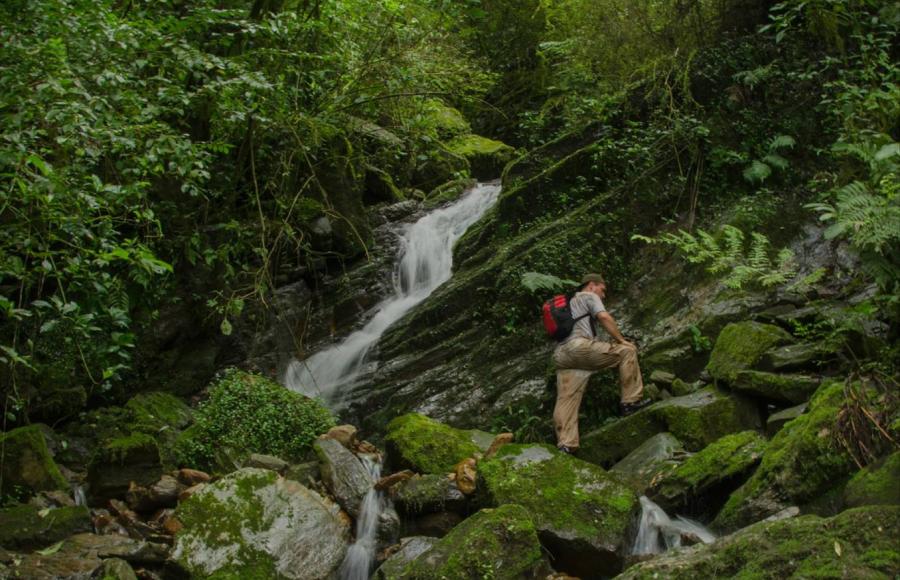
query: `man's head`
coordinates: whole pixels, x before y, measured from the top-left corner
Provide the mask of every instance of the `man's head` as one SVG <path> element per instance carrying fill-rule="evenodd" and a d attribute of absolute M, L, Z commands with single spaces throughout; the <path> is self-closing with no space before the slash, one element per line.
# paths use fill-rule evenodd
<path fill-rule="evenodd" d="M 602 275 L 595 273 L 585 274 L 581 280 L 582 284 L 580 290 L 584 292 L 590 292 L 595 294 L 602 299 L 605 297 L 606 285 L 605 281 Z"/>

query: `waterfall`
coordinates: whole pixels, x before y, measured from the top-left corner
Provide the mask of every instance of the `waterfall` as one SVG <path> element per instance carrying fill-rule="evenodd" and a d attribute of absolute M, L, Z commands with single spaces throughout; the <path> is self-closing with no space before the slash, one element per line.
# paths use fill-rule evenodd
<path fill-rule="evenodd" d="M 356 540 L 349 548 L 339 571 L 340 580 L 368 580 L 377 548 L 377 535 L 380 516 L 389 500 L 384 498 L 382 492 L 375 490 L 374 485 L 381 478 L 381 464 L 370 456 L 362 455 L 361 459 L 371 478 L 373 487 L 369 490 L 363 500 L 356 526 Z"/>
<path fill-rule="evenodd" d="M 494 183 L 480 183 L 468 191 L 455 203 L 431 212 L 413 224 L 406 226 L 402 234 L 399 254 L 393 277 L 393 295 L 378 304 L 373 318 L 361 329 L 351 334 L 338 345 L 319 352 L 303 361 L 292 361 L 286 371 L 282 381 L 289 389 L 313 396 L 319 396 L 333 404 L 339 404 L 341 387 L 353 384 L 364 370 L 368 353 L 386 330 L 412 308 L 424 300 L 451 276 L 453 245 L 494 203 L 499 195 L 501 185 Z"/>
<path fill-rule="evenodd" d="M 76 506 L 87 506 L 87 501 L 85 492 L 82 486 L 77 484 L 72 487 L 72 492 L 74 500 Z"/>
<path fill-rule="evenodd" d="M 681 547 L 683 536 L 691 536 L 704 543 L 710 543 L 716 539 L 714 534 L 697 522 L 678 516 L 673 520 L 666 514 L 664 510 L 645 496 L 641 496 L 640 501 L 642 510 L 638 533 L 631 554 L 640 555 L 658 554 L 670 549 Z"/>

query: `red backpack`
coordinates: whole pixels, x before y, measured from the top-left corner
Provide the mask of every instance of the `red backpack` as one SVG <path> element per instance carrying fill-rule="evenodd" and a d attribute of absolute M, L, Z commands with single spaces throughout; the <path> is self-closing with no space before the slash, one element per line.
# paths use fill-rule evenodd
<path fill-rule="evenodd" d="M 590 312 L 577 318 L 573 318 L 570 307 L 570 296 L 559 294 L 548 300 L 543 304 L 542 315 L 544 326 L 548 336 L 560 342 L 567 338 L 571 333 L 577 321 L 590 316 Z"/>

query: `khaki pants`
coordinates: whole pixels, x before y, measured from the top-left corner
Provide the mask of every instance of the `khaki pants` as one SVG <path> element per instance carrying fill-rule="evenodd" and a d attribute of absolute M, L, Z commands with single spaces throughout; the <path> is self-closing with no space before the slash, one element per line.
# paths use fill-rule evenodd
<path fill-rule="evenodd" d="M 578 420 L 578 412 L 588 379 L 595 371 L 615 367 L 619 369 L 621 388 L 621 403 L 632 403 L 640 400 L 643 392 L 643 382 L 637 358 L 637 351 L 632 345 L 612 344 L 595 339 L 575 338 L 557 347 L 553 357 L 557 370 L 557 399 L 553 415 L 558 445 L 576 449 L 579 445 Z"/>

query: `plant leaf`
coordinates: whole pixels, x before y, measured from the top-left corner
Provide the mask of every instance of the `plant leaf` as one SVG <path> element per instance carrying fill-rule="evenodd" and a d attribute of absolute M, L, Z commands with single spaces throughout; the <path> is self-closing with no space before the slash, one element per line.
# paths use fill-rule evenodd
<path fill-rule="evenodd" d="M 36 550 L 36 553 L 43 556 L 48 556 L 54 554 L 59 551 L 64 544 L 65 540 L 63 540 L 44 549 L 40 550 Z"/>

